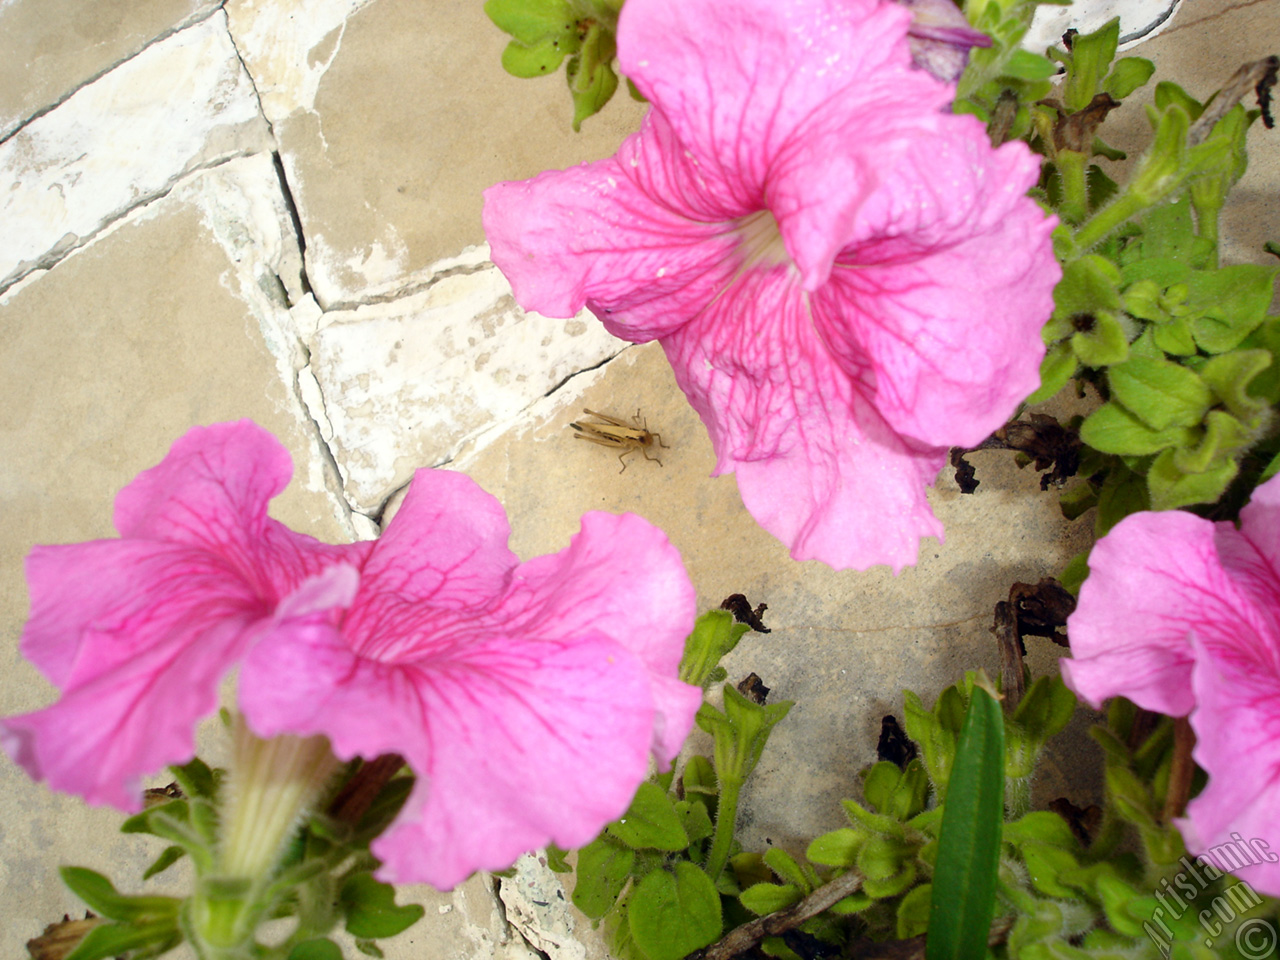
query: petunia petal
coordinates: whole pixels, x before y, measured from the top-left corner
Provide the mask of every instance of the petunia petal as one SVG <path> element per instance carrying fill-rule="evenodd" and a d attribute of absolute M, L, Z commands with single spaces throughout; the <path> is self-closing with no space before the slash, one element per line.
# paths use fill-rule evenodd
<path fill-rule="evenodd" d="M 726 193 L 725 207 L 741 207 L 739 215 L 767 208 L 772 212 L 809 291 L 824 283 L 838 251 L 849 241 L 858 209 L 912 138 L 944 122 L 940 111 L 953 95 L 951 88 L 912 68 L 906 34 L 911 14 L 897 5 L 876 0 L 748 0 L 735 4 L 733 17 L 725 17 L 720 5 L 679 0 L 629 0 L 619 19 L 618 56 L 623 71 L 670 122 L 692 165 Z"/>
<path fill-rule="evenodd" d="M 1067 622 L 1072 658 L 1059 661 L 1065 682 L 1076 693 L 1096 708 L 1110 696 L 1123 695 L 1144 708 L 1176 716 L 1186 716 L 1196 705 L 1191 686 L 1192 651 L 1189 640 L 1192 632 L 1208 645 L 1228 644 L 1240 636 L 1257 636 L 1262 626 L 1252 605 L 1223 569 L 1214 544 L 1214 524 L 1184 512 L 1138 513 L 1124 519 L 1096 544 L 1090 555 L 1090 574 L 1081 589 L 1078 606 Z"/>
<path fill-rule="evenodd" d="M 1191 679 L 1197 706 L 1190 719 L 1196 734 L 1195 760 L 1209 775 L 1208 785 L 1188 806 L 1186 819 L 1177 823 L 1191 852 L 1205 855 L 1222 870 L 1231 871 L 1267 895 L 1280 895 L 1280 834 L 1277 830 L 1275 812 L 1280 805 L 1280 655 L 1275 636 L 1262 645 L 1243 635 L 1234 644 L 1209 647 L 1194 638 L 1195 660 Z"/>
<path fill-rule="evenodd" d="M 288 452 L 272 435 L 249 420 L 193 428 L 175 442 L 161 464 L 140 473 L 116 498 L 115 525 L 122 537 L 187 544 L 202 547 L 216 553 L 235 553 L 261 536 L 267 522 L 267 503 L 287 486 L 293 470 Z"/>
<path fill-rule="evenodd" d="M 34 614 L 23 641 L 23 652 L 64 688 L 61 699 L 50 708 L 3 720 L 2 746 L 34 777 L 46 779 L 52 788 L 83 794 L 88 802 L 136 810 L 140 802 L 139 778 L 192 756 L 194 723 L 217 708 L 217 683 L 253 641 L 267 611 L 252 589 L 206 552 L 175 544 L 104 541 L 82 545 L 37 548 L 30 560 Z"/>
<path fill-rule="evenodd" d="M 1280 644 L 1280 477 L 1275 477 L 1255 489 L 1248 504 L 1241 510 L 1239 531 L 1229 523 L 1217 523 L 1215 541 L 1222 564 L 1235 583 L 1251 597 L 1257 613 L 1267 624 L 1268 635 Z"/>
<path fill-rule="evenodd" d="M 693 324 L 663 342 L 677 380 L 709 430 L 718 458 L 717 472 L 735 471 L 745 506 L 764 528 L 788 544 L 795 559 L 818 559 L 838 569 L 888 564 L 896 570 L 915 561 L 920 536 L 941 536 L 942 530 L 928 506 L 925 490 L 945 461 L 945 450 L 913 447 L 891 430 L 868 400 L 869 389 L 840 370 L 814 332 L 798 278 L 785 267 L 749 270 Z"/>
<path fill-rule="evenodd" d="M 603 636 L 580 637 L 568 642 L 476 633 L 470 642 L 416 661 L 383 662 L 355 657 L 334 630 L 320 627 L 264 639 L 249 656 L 241 680 L 242 703 L 254 731 L 265 737 L 280 732 L 327 734 L 339 758 L 399 752 L 420 778 L 405 808 L 372 849 L 384 862 L 378 876 L 392 882 L 427 882 L 445 890 L 479 869 L 502 869 L 522 853 L 553 841 L 565 847 L 581 846 L 625 810 L 646 771 L 654 713 L 647 670 L 637 657 Z"/>
<path fill-rule="evenodd" d="M 945 136 L 921 137 L 859 214 L 858 237 L 841 255 L 827 285 L 813 294 L 813 318 L 842 370 L 874 383 L 874 405 L 896 432 L 933 446 L 975 445 L 998 427 L 1039 384 L 1039 364 L 1044 351 L 1039 328 L 1053 310 L 1052 290 L 1061 274 L 1048 240 L 1055 222 L 1024 196 L 1038 175 L 1038 163 L 1020 143 L 993 152 L 979 123 L 958 117 Z"/>
<path fill-rule="evenodd" d="M 362 570 L 362 589 L 342 628 L 348 643 L 360 654 L 389 660 L 408 653 L 420 653 L 439 645 L 432 635 L 438 632 L 441 616 L 460 611 L 466 618 L 491 606 L 506 592 L 519 559 L 507 547 L 511 529 L 500 503 L 464 474 L 448 470 L 418 469 L 404 501 L 382 537 L 373 543 L 371 553 Z"/>
<path fill-rule="evenodd" d="M 680 751 L 703 697 L 700 689 L 674 680 L 696 616 L 696 594 L 676 550 L 661 530 L 634 514 L 613 515 L 591 511 L 583 516 L 581 530 L 561 553 L 540 557 L 523 564 L 516 575 L 517 591 L 506 603 L 507 610 L 520 609 L 507 624 L 533 638 L 550 639 L 598 634 L 612 640 L 638 656 L 648 671 L 656 716 L 653 751 L 663 768 Z"/>
<path fill-rule="evenodd" d="M 732 253 L 738 242 L 725 225 L 705 211 L 706 200 L 678 174 L 687 163 L 663 116 L 650 112 L 640 131 L 625 142 L 616 157 L 562 171 L 549 171 L 523 183 L 499 183 L 485 191 L 483 221 L 493 260 L 507 278 L 521 307 L 554 317 L 572 317 L 587 304 L 615 335 L 640 343 L 674 331 L 711 301 L 733 272 Z"/>

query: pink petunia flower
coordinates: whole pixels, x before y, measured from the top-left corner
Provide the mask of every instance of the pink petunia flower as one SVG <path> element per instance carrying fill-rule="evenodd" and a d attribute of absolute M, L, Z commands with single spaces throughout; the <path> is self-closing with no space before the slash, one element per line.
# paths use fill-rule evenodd
<path fill-rule="evenodd" d="M 1090 573 L 1068 626 L 1072 657 L 1060 661 L 1065 682 L 1096 709 L 1108 697 L 1123 695 L 1146 709 L 1189 718 L 1198 739 L 1193 756 L 1210 777 L 1206 789 L 1188 805 L 1187 817 L 1177 823 L 1190 850 L 1247 879 L 1260 891 L 1280 896 L 1280 834 L 1276 814 L 1280 807 L 1280 480 L 1279 476 L 1258 487 L 1240 518 L 1240 527 L 1208 521 L 1180 511 L 1138 513 L 1124 519 L 1096 544 L 1090 556 Z"/>
<path fill-rule="evenodd" d="M 484 223 L 493 254 L 523 308 L 567 318 L 586 305 L 620 338 L 661 342 L 679 383 L 708 429 L 718 457 L 716 473 L 735 472 L 746 508 L 799 559 L 817 558 L 837 568 L 914 564 L 921 536 L 943 534 L 925 496 L 951 445 L 974 445 L 1002 423 L 1038 384 L 1042 324 L 1052 311 L 1052 289 L 1060 274 L 1048 239 L 1054 223 L 1025 194 L 1037 177 L 1038 163 L 1022 143 L 992 149 L 978 120 L 943 112 L 955 90 L 913 66 L 907 39 L 910 11 L 888 0 L 627 0 L 617 37 L 621 67 L 653 105 L 642 126 L 612 158 L 485 191 Z"/>
<path fill-rule="evenodd" d="M 522 564 L 506 547 L 510 527 L 498 502 L 461 473 L 419 470 L 398 515 L 378 541 L 331 547 L 289 530 L 267 516 L 268 501 L 286 486 L 292 470 L 288 454 L 268 433 L 244 421 L 190 430 L 159 465 L 140 474 L 116 499 L 115 521 L 121 539 L 35 548 L 26 562 L 33 607 L 21 649 L 63 694 L 53 706 L 0 722 L 0 743 L 27 772 L 57 788 L 132 811 L 140 806 L 139 777 L 193 756 L 193 725 L 216 708 L 218 681 L 239 663 L 239 708 L 257 737 L 324 735 L 340 759 L 399 753 L 419 778 L 404 809 L 375 845 L 383 879 L 451 887 L 476 870 L 498 868 L 550 840 L 568 848 L 583 844 L 626 809 L 653 756 L 664 765 L 677 753 L 701 700 L 700 691 L 676 680 L 684 639 L 693 627 L 695 595 L 677 553 L 660 531 L 635 515 L 587 514 L 567 550 Z"/>

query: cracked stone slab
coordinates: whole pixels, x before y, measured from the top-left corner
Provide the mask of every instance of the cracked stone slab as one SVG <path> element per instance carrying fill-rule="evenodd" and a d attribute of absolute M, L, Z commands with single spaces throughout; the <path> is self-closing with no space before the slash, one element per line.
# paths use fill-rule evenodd
<path fill-rule="evenodd" d="M 0 208 L 5 230 L 0 235 L 0 290 L 33 271 L 53 264 L 131 209 L 159 197 L 188 172 L 237 156 L 271 150 L 270 132 L 259 110 L 253 85 L 242 66 L 226 28 L 226 18 L 221 12 L 152 46 L 93 83 L 81 89 L 54 110 L 26 125 L 0 146 L 0 175 L 11 184 Z"/>
<path fill-rule="evenodd" d="M 484 263 L 441 278 L 424 290 L 400 300 L 323 313 L 317 333 L 309 341 L 311 365 L 324 408 L 313 413 L 322 422 L 344 481 L 344 493 L 355 510 L 371 514 L 420 467 L 447 462 L 466 440 L 511 418 L 579 371 L 596 366 L 626 347 L 586 312 L 571 320 L 555 320 L 519 310 L 503 277 L 493 264 Z"/>
<path fill-rule="evenodd" d="M 481 191 L 499 180 L 524 179 L 542 171 L 608 156 L 638 124 L 645 108 L 620 93 L 602 114 L 587 121 L 579 135 L 571 131 L 571 103 L 563 76 L 525 81 L 504 74 L 499 63 L 507 37 L 486 18 L 481 2 L 435 4 L 428 9 L 413 0 L 381 0 L 361 6 L 356 0 L 314 0 L 315 22 L 267 0 L 232 0 L 228 8 L 232 32 L 262 93 L 264 109 L 271 120 L 306 235 L 308 275 L 320 306 L 326 309 L 407 285 L 434 263 L 484 239 L 480 223 Z"/>
<path fill-rule="evenodd" d="M 58 103 L 76 89 L 141 51 L 149 42 L 206 17 L 219 7 L 216 0 L 10 0 L 0 4 L 0 141 L 7 137 L 26 120 Z"/>

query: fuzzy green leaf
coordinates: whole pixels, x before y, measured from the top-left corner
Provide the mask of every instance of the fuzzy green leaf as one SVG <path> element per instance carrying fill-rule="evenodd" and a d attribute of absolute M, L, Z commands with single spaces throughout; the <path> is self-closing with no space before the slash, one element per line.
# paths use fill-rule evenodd
<path fill-rule="evenodd" d="M 575 885 L 572 895 L 572 903 L 590 919 L 599 919 L 612 907 L 631 873 L 636 857 L 634 850 L 601 836 L 579 851 Z"/>
<path fill-rule="evenodd" d="M 1198 425 L 1214 400 L 1210 389 L 1193 370 L 1172 362 L 1131 355 L 1126 362 L 1110 367 L 1107 374 L 1113 398 L 1154 431 L 1159 431 L 1178 426 L 1187 427 Z"/>
<path fill-rule="evenodd" d="M 339 897 L 340 904 L 346 917 L 346 928 L 353 936 L 361 938 L 382 938 L 396 935 L 411 926 L 424 915 L 424 908 L 416 904 L 398 906 L 395 902 L 395 887 L 376 880 L 371 873 L 359 873 L 351 876 L 343 883 Z"/>
<path fill-rule="evenodd" d="M 680 960 L 693 951 L 714 942 L 722 932 L 720 897 L 710 877 L 697 865 L 680 860 L 674 866 L 674 872 L 663 869 L 652 871 L 638 883 L 629 900 L 628 919 L 631 934 L 637 947 L 651 960 Z"/>
<path fill-rule="evenodd" d="M 640 785 L 630 807 L 622 817 L 607 827 L 607 832 L 625 845 L 636 849 L 649 848 L 672 852 L 686 849 L 690 842 L 670 797 L 657 784 L 647 781 Z"/>

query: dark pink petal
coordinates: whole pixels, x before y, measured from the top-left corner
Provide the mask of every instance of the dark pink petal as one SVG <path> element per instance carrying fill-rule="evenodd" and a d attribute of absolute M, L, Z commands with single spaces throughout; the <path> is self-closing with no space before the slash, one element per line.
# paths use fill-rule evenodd
<path fill-rule="evenodd" d="M 301 581 L 336 562 L 359 563 L 359 556 L 369 550 L 369 544 L 330 546 L 290 530 L 267 516 L 268 502 L 286 487 L 293 470 L 289 454 L 275 437 L 248 419 L 193 428 L 176 442 L 160 464 L 142 473 L 116 496 L 115 525 L 123 538 L 184 544 L 201 548 L 219 557 L 270 602 L 292 591 Z"/>
<path fill-rule="evenodd" d="M 1075 693 L 1097 708 L 1110 696 L 1123 695 L 1146 709 L 1177 716 L 1187 715 L 1195 705 L 1191 682 L 1193 632 L 1208 647 L 1261 641 L 1264 627 L 1255 608 L 1223 569 L 1215 547 L 1214 524 L 1184 512 L 1139 513 L 1125 518 L 1095 545 L 1090 556 L 1090 574 L 1081 590 L 1078 606 L 1067 623 L 1072 658 L 1060 660 L 1064 680 Z"/>
<path fill-rule="evenodd" d="M 504 615 L 513 615 L 509 625 L 539 639 L 596 635 L 607 637 L 638 656 L 647 671 L 656 715 L 652 750 L 663 770 L 681 749 L 703 697 L 700 689 L 675 681 L 686 641 L 696 620 L 696 595 L 679 555 L 662 531 L 634 514 L 613 515 L 591 511 L 582 517 L 581 530 L 562 553 L 535 558 L 521 566 Z"/>
<path fill-rule="evenodd" d="M 92 804 L 108 803 L 133 811 L 141 802 L 139 778 L 192 756 L 194 722 L 217 708 L 217 684 L 251 642 L 267 610 L 247 585 L 205 552 L 174 544 L 101 541 L 82 545 L 36 548 L 28 563 L 34 612 L 23 639 L 23 653 L 64 689 L 60 701 L 47 709 L 3 720 L 5 750 L 36 779 L 46 779 L 53 788 L 82 794 Z"/>
<path fill-rule="evenodd" d="M 717 473 L 735 471 L 743 501 L 758 523 L 789 546 L 795 559 L 820 559 L 839 570 L 885 563 L 897 569 L 915 561 L 920 536 L 941 536 L 942 530 L 929 508 L 925 492 L 945 460 L 945 450 L 912 447 L 887 426 L 870 399 L 872 378 L 861 384 L 839 369 L 815 333 L 798 279 L 784 267 L 750 270 L 694 323 L 663 342 L 677 380 L 707 426 L 718 456 Z M 739 322 L 744 311 L 755 314 L 751 324 Z"/>
<path fill-rule="evenodd" d="M 477 869 L 505 867 L 521 853 L 551 841 L 567 846 L 582 845 L 625 809 L 644 774 L 651 751 L 668 763 L 692 726 L 702 691 L 674 680 L 694 618 L 694 592 L 676 552 L 661 532 L 639 517 L 589 513 L 567 550 L 518 566 L 506 547 L 507 524 L 497 503 L 461 473 L 419 470 L 404 504 L 364 568 L 361 591 L 342 626 L 314 620 L 263 638 L 250 652 L 241 671 L 240 700 L 251 727 L 260 736 L 325 734 L 341 758 L 399 752 L 421 779 L 409 804 L 376 848 L 389 879 L 453 886 Z"/>
<path fill-rule="evenodd" d="M 34 548 L 26 564 L 33 611 L 22 638 L 22 651 L 63 693 L 53 707 L 4 721 L 3 745 L 34 777 L 47 779 L 53 788 L 83 793 L 90 802 L 137 808 L 139 777 L 191 758 L 195 721 L 216 709 L 218 682 L 260 635 L 293 618 L 327 617 L 350 602 L 359 579 L 356 570 L 370 544 L 330 547 L 290 531 L 266 516 L 268 501 L 287 481 L 291 464 L 279 443 L 249 421 L 195 429 L 179 440 L 161 464 L 143 473 L 117 497 L 116 520 L 124 540 Z"/>
<path fill-rule="evenodd" d="M 629 0 L 620 17 L 618 44 L 621 69 L 669 120 L 689 159 L 708 183 L 719 186 L 743 214 L 768 207 L 777 219 L 788 249 L 809 291 L 824 283 L 838 251 L 849 241 L 859 207 L 912 139 L 942 123 L 939 111 L 952 97 L 951 89 L 912 67 L 906 36 L 910 13 L 897 5 L 876 0 L 749 0 L 735 4 L 730 17 L 719 4 L 670 0 Z"/>
<path fill-rule="evenodd" d="M 874 406 L 896 432 L 931 446 L 973 446 L 997 428 L 1039 384 L 1039 364 L 1044 351 L 1038 330 L 1053 309 L 1052 290 L 1061 274 L 1048 239 L 1055 222 L 1024 196 L 1038 176 L 1038 162 L 1020 142 L 992 152 L 984 130 L 971 118 L 955 117 L 943 136 L 921 137 L 903 157 L 882 189 L 869 199 L 858 218 L 857 238 L 841 255 L 827 285 L 813 294 L 813 318 L 837 361 L 848 375 L 874 383 Z"/>
<path fill-rule="evenodd" d="M 187 544 L 219 553 L 236 554 L 261 536 L 267 522 L 266 508 L 270 500 L 285 489 L 293 472 L 289 454 L 274 436 L 248 420 L 194 428 L 174 443 L 162 463 L 139 474 L 116 498 L 115 525 L 122 537 Z"/>
<path fill-rule="evenodd" d="M 1205 855 L 1222 870 L 1232 872 L 1267 895 L 1280 895 L 1280 833 L 1275 812 L 1280 808 L 1280 636 L 1273 635 L 1260 642 L 1257 637 L 1240 636 L 1235 643 L 1211 647 L 1195 639 L 1195 661 L 1192 678 L 1196 707 L 1190 718 L 1197 740 L 1193 758 L 1210 775 L 1207 787 L 1188 806 L 1186 819 L 1177 822 L 1190 852 Z"/>
<path fill-rule="evenodd" d="M 1216 544 L 1222 564 L 1235 583 L 1251 598 L 1259 616 L 1266 620 L 1269 636 L 1280 638 L 1280 477 L 1275 477 L 1255 489 L 1249 504 L 1240 512 L 1240 530 L 1227 522 L 1216 525 Z"/>
<path fill-rule="evenodd" d="M 469 641 L 415 661 L 383 662 L 356 657 L 333 629 L 322 627 L 266 639 L 251 652 L 241 676 L 241 702 L 257 735 L 326 733 L 340 758 L 398 752 L 420 778 L 405 808 L 372 849 L 384 862 L 378 876 L 392 882 L 426 882 L 449 889 L 478 869 L 503 869 L 524 852 L 554 842 L 566 847 L 581 846 L 626 809 L 647 768 L 654 711 L 646 669 L 636 656 L 600 635 L 559 642 L 484 632 L 478 623 Z"/>
<path fill-rule="evenodd" d="M 680 175 L 688 163 L 663 116 L 650 111 L 641 130 L 624 143 L 616 157 L 562 171 L 548 171 L 529 181 L 500 183 L 485 191 L 483 221 L 493 260 L 504 273 L 522 307 L 553 317 L 571 317 L 588 304 L 614 334 L 637 343 L 653 339 L 678 328 L 707 304 L 730 277 L 735 266 L 731 259 L 737 243 L 727 224 L 713 217 L 694 181 L 686 182 Z"/>
<path fill-rule="evenodd" d="M 383 536 L 371 544 L 373 551 L 364 565 L 361 591 L 342 628 L 347 641 L 360 655 L 387 660 L 417 656 L 451 643 L 453 639 L 441 632 L 441 619 L 459 615 L 468 620 L 496 606 L 508 588 L 519 559 L 507 548 L 510 528 L 502 505 L 464 474 L 448 470 L 418 469 L 404 501 Z"/>

